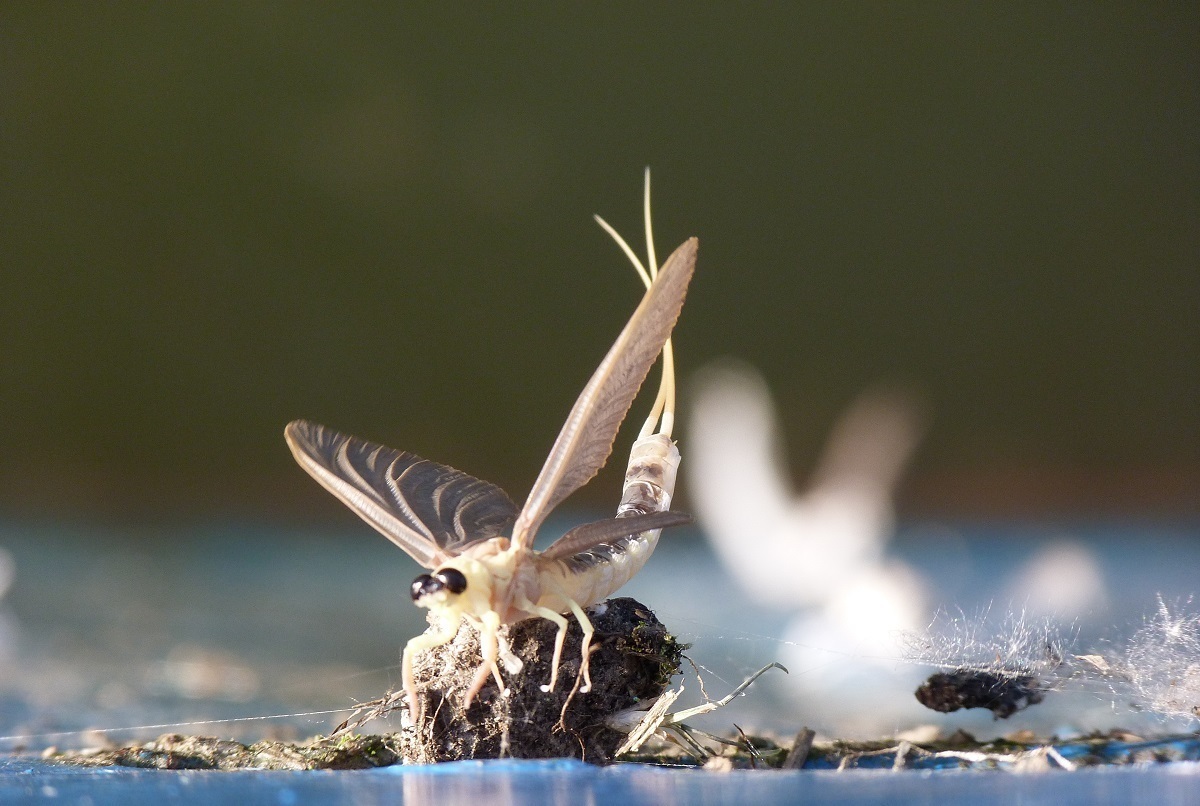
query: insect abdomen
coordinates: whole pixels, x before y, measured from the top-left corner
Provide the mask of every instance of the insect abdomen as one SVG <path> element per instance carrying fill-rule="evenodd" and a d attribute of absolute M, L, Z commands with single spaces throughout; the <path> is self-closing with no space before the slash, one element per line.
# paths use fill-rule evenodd
<path fill-rule="evenodd" d="M 541 605 L 559 610 L 561 596 L 565 595 L 584 607 L 602 601 L 621 587 L 641 569 L 656 547 L 661 530 L 650 531 L 620 538 L 550 564 L 542 570 L 544 580 Z M 668 436 L 657 433 L 638 439 L 632 448 L 621 499 L 617 512 L 617 518 L 669 510 L 681 458 L 678 449 Z M 556 594 L 555 587 L 561 589 L 561 595 Z"/>

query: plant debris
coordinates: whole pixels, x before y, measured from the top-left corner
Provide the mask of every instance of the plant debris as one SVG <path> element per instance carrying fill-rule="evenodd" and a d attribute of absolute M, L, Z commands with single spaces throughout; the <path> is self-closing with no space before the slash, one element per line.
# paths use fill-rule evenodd
<path fill-rule="evenodd" d="M 187 770 L 233 770 L 246 769 L 269 770 L 366 769 L 403 763 L 402 748 L 398 735 L 320 737 L 301 743 L 263 741 L 248 745 L 225 739 L 167 734 L 149 742 L 120 748 L 45 753 L 46 759 L 91 767 L 115 766 L 141 768 Z"/>
<path fill-rule="evenodd" d="M 728 743 L 720 755 L 697 756 L 681 745 L 663 742 L 660 750 L 636 755 L 634 761 L 651 765 L 690 766 L 715 771 L 739 769 L 826 770 L 845 771 L 859 769 L 924 770 L 966 769 L 1029 772 L 1051 769 L 1070 771 L 1088 766 L 1111 766 L 1200 760 L 1200 733 L 1147 739 L 1118 730 L 1067 741 L 1039 740 L 1023 731 L 1009 738 L 980 741 L 960 730 L 945 738 L 917 742 L 892 739 L 858 742 L 813 740 L 812 732 L 804 728 L 789 746 L 769 738 L 748 736 Z M 249 745 L 211 737 L 190 737 L 170 734 L 142 744 L 122 748 L 44 753 L 44 758 L 62 763 L 91 767 L 117 766 L 159 769 L 356 770 L 406 763 L 402 733 L 388 735 L 323 737 L 300 743 L 265 741 Z"/>
<path fill-rule="evenodd" d="M 679 745 L 630 757 L 641 763 L 675 766 L 701 766 L 711 772 L 738 769 L 827 770 L 845 771 L 859 769 L 924 770 L 967 769 L 1030 772 L 1052 769 L 1071 771 L 1084 767 L 1200 760 L 1200 733 L 1145 739 L 1120 731 L 1100 733 L 1065 741 L 1035 737 L 1024 731 L 1011 737 L 982 741 L 961 730 L 945 737 L 917 742 L 894 738 L 865 741 L 824 740 L 814 742 L 812 732 L 803 728 L 790 744 L 763 737 L 746 737 L 740 742 L 729 742 L 719 755 L 700 756 Z"/>

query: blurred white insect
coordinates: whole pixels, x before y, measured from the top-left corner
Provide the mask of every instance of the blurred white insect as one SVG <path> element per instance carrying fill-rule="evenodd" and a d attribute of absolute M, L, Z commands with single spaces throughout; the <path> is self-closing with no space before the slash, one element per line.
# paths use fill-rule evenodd
<path fill-rule="evenodd" d="M 836 423 L 807 491 L 798 495 L 786 473 L 776 411 L 765 382 L 755 370 L 742 363 L 726 362 L 703 370 L 696 378 L 689 435 L 694 457 L 687 477 L 699 520 L 723 563 L 749 597 L 764 606 L 794 613 L 783 659 L 790 668 L 804 670 L 792 682 L 806 689 L 805 714 L 813 718 L 823 703 L 832 711 L 842 705 L 830 694 L 847 687 L 857 675 L 874 675 L 861 694 L 880 693 L 879 704 L 897 701 L 896 692 L 878 692 L 878 673 L 870 670 L 871 659 L 893 659 L 899 656 L 898 631 L 923 628 L 928 613 L 926 584 L 911 567 L 884 554 L 894 526 L 892 492 L 925 427 L 918 402 L 900 391 L 872 391 L 859 397 Z"/>
<path fill-rule="evenodd" d="M 780 659 L 799 673 L 788 679 L 804 695 L 798 702 L 807 720 L 835 722 L 838 735 L 867 734 L 928 718 L 911 694 L 928 668 L 974 668 L 966 646 L 983 647 L 990 658 L 992 644 L 978 641 L 949 645 L 938 639 L 930 586 L 916 569 L 886 553 L 894 527 L 893 491 L 925 428 L 920 404 L 909 395 L 893 390 L 868 391 L 855 400 L 837 422 L 805 492 L 797 493 L 787 475 L 775 407 L 762 376 L 745 364 L 726 362 L 697 373 L 689 435 L 692 455 L 688 478 L 699 521 L 724 565 L 748 597 L 759 604 L 791 614 Z M 1047 617 L 1069 620 L 1104 609 L 1105 582 L 1093 554 L 1075 540 L 1063 539 L 1044 545 L 1007 580 L 1002 599 L 1025 619 Z M 913 641 L 932 641 L 938 652 L 913 653 Z M 1011 640 L 1025 639 L 1019 630 Z"/>
<path fill-rule="evenodd" d="M 588 662 L 592 627 L 583 609 L 608 597 L 639 571 L 656 546 L 660 529 L 689 522 L 690 516 L 669 511 L 680 455 L 671 438 L 675 405 L 674 363 L 669 336 L 680 313 L 695 264 L 698 240 L 687 239 L 659 269 L 653 251 L 648 170 L 644 198 L 648 260 L 645 266 L 610 226 L 596 217 L 632 261 L 648 291 L 573 406 L 526 501 L 520 510 L 500 488 L 444 465 L 301 420 L 289 423 L 284 434 L 298 463 L 322 485 L 429 571 L 413 581 L 410 594 L 417 605 L 431 610 L 440 626 L 410 640 L 403 651 L 402 675 L 411 717 L 418 719 L 418 694 L 412 675 L 415 654 L 450 642 L 464 621 L 479 631 L 482 661 L 463 703 L 466 708 L 491 674 L 501 692 L 506 691 L 497 661 L 502 660 L 510 673 L 518 673 L 522 664 L 499 639 L 499 627 L 539 616 L 558 626 L 550 679 L 543 691 L 554 690 L 570 612 L 583 628 L 581 692 L 590 689 Z M 664 358 L 663 377 L 653 409 L 632 449 L 617 518 L 576 526 L 542 552 L 533 549 L 534 538 L 551 510 L 596 475 L 610 455 L 617 431 L 660 351 Z"/>
<path fill-rule="evenodd" d="M 696 377 L 690 432 L 696 454 L 688 475 L 699 515 L 724 563 L 760 603 L 789 608 L 818 605 L 829 601 L 865 568 L 879 564 L 893 527 L 892 491 L 923 431 L 922 419 L 913 398 L 896 391 L 874 391 L 859 397 L 836 423 L 806 492 L 798 494 L 786 473 L 776 410 L 762 376 L 747 365 L 730 361 L 707 368 Z"/>

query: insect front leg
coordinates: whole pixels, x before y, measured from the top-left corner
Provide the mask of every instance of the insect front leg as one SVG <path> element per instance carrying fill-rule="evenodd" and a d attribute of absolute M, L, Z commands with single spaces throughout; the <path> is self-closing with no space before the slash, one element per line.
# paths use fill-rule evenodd
<path fill-rule="evenodd" d="M 402 655 L 402 680 L 408 701 L 409 713 L 414 722 L 418 722 L 419 712 L 419 703 L 417 691 L 413 676 L 413 659 L 417 653 L 446 644 L 454 638 L 461 623 L 457 621 L 440 632 L 432 633 L 426 632 L 411 639 L 406 645 Z"/>
<path fill-rule="evenodd" d="M 464 698 L 463 709 L 469 708 L 474 698 L 482 688 L 490 672 L 493 677 L 502 696 L 508 694 L 497 663 L 499 652 L 498 632 L 500 625 L 499 615 L 494 611 L 489 611 L 480 616 L 479 632 L 482 661 Z"/>
<path fill-rule="evenodd" d="M 503 634 L 498 634 L 499 648 L 499 657 L 504 666 L 506 672 L 510 675 L 519 674 L 524 667 L 524 663 L 518 656 L 514 654 L 508 641 Z"/>

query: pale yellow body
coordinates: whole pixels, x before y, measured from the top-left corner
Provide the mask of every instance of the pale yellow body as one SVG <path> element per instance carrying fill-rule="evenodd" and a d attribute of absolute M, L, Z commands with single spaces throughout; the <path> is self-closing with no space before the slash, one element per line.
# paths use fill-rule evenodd
<path fill-rule="evenodd" d="M 564 561 L 558 560 L 545 562 L 539 570 L 538 578 L 541 595 L 537 602 L 539 606 L 562 612 L 568 611 L 570 601 L 584 608 L 603 601 L 629 581 L 644 565 L 655 549 L 659 538 L 659 530 L 654 530 L 630 541 L 626 550 L 608 562 L 600 564 L 584 573 L 571 570 Z"/>

